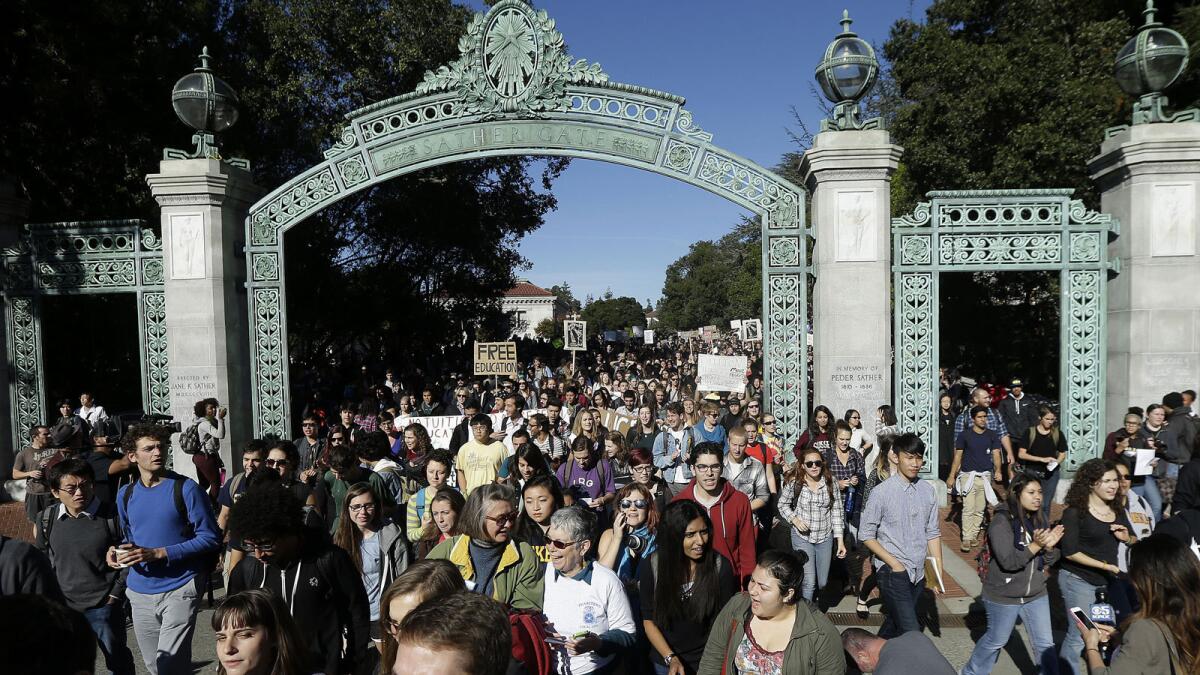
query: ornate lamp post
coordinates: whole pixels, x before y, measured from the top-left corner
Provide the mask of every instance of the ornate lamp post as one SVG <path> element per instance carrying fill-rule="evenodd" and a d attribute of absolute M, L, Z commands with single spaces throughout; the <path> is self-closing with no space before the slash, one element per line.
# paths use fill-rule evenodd
<path fill-rule="evenodd" d="M 826 48 L 824 57 L 815 70 L 815 77 L 825 97 L 835 104 L 831 119 L 822 120 L 821 131 L 840 130 L 876 129 L 882 127 L 882 121 L 879 117 L 864 121 L 859 120 L 859 101 L 872 87 L 878 73 L 878 63 L 872 46 L 849 29 L 852 21 L 849 17 L 848 10 L 844 10 L 841 21 L 842 31 Z"/>
<path fill-rule="evenodd" d="M 1200 110 L 1190 109 L 1169 116 L 1164 109 L 1169 100 L 1161 93 L 1171 86 L 1187 66 L 1189 46 L 1183 36 L 1155 21 L 1155 8 L 1152 0 L 1147 0 L 1144 14 L 1145 22 L 1136 35 L 1130 39 L 1117 55 L 1114 72 L 1118 84 L 1123 91 L 1138 98 L 1133 107 L 1132 124 L 1192 121 L 1200 121 Z"/>
<path fill-rule="evenodd" d="M 196 132 L 192 139 L 196 149 L 191 153 L 181 150 L 169 148 L 164 150 L 164 159 L 185 159 L 204 158 L 222 160 L 216 141 L 216 135 L 228 130 L 236 124 L 239 116 L 239 99 L 234 89 L 215 75 L 209 67 L 210 56 L 206 45 L 199 56 L 200 66 L 191 73 L 180 78 L 173 87 L 171 99 L 173 108 L 178 118 Z M 231 158 L 223 161 L 235 166 L 249 170 L 248 160 Z"/>

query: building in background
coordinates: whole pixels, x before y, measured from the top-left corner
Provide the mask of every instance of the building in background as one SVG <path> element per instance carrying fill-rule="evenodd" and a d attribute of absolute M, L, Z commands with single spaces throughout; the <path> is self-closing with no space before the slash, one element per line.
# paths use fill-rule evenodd
<path fill-rule="evenodd" d="M 539 323 L 548 319 L 560 320 L 565 314 L 566 310 L 553 293 L 532 283 L 525 279 L 517 279 L 517 283 L 505 292 L 501 300 L 501 310 L 509 320 L 510 334 L 519 338 L 536 338 L 535 330 Z"/>

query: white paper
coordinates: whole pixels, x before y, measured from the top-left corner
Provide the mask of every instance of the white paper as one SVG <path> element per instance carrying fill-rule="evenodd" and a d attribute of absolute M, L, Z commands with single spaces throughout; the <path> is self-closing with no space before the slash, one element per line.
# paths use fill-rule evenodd
<path fill-rule="evenodd" d="M 1058 467 L 1058 463 L 1056 460 L 1052 460 L 1046 467 L 1048 472 L 1052 472 Z"/>
<path fill-rule="evenodd" d="M 1151 462 L 1155 457 L 1155 449 L 1137 449 L 1136 460 L 1134 471 L 1134 476 L 1141 476 L 1150 475 L 1153 470 Z"/>
<path fill-rule="evenodd" d="M 700 355 L 698 361 L 697 391 L 717 391 L 740 392 L 744 389 L 747 364 L 747 356 L 730 356 Z"/>

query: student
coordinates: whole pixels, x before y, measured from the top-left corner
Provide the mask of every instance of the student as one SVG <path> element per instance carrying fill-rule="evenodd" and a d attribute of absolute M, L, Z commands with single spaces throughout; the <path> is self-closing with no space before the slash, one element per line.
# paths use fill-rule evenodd
<path fill-rule="evenodd" d="M 428 507 L 434 495 L 446 485 L 453 467 L 453 457 L 448 451 L 439 449 L 431 452 L 426 459 L 425 468 L 426 487 L 419 489 L 409 498 L 406 508 L 406 525 L 407 539 L 414 544 L 421 539 L 423 529 L 433 520 Z"/>
<path fill-rule="evenodd" d="M 709 442 L 721 444 L 725 443 L 727 433 L 725 427 L 719 423 L 721 413 L 719 404 L 715 401 L 706 400 L 701 407 L 702 416 L 699 422 L 694 425 L 693 429 L 699 442 Z"/>
<path fill-rule="evenodd" d="M 25 508 L 27 519 L 36 534 L 36 524 L 40 514 L 51 504 L 53 497 L 49 488 L 46 473 L 48 463 L 58 450 L 49 446 L 51 437 L 49 426 L 37 425 L 32 428 L 30 434 L 30 445 L 24 448 L 18 453 L 13 466 L 12 480 L 25 480 Z"/>
<path fill-rule="evenodd" d="M 456 466 L 458 487 L 467 497 L 475 489 L 483 485 L 494 483 L 498 477 L 501 465 L 508 456 L 508 452 L 503 443 L 491 439 L 492 431 L 492 422 L 489 415 L 480 413 L 471 418 L 470 424 L 472 438 L 459 449 Z"/>
<path fill-rule="evenodd" d="M 504 675 L 509 671 L 512 647 L 512 632 L 503 606 L 494 600 L 473 593 L 459 592 L 451 595 L 426 601 L 406 615 L 397 630 L 397 650 L 392 675 L 409 675 L 409 664 L 420 663 L 425 673 L 469 673 L 473 675 Z"/>
<path fill-rule="evenodd" d="M 262 465 L 266 457 L 267 442 L 260 439 L 252 439 L 244 446 L 242 458 L 243 471 L 226 480 L 217 497 L 217 523 L 222 535 L 222 541 L 228 541 L 228 524 L 229 512 L 235 501 L 240 498 L 247 488 L 249 483 L 248 479 L 253 471 Z M 244 553 L 239 548 L 237 540 L 228 542 L 227 557 L 224 564 L 225 569 L 232 569 L 241 559 Z"/>
<path fill-rule="evenodd" d="M 387 587 L 383 594 L 380 605 L 380 623 L 382 636 L 380 666 L 380 672 L 386 675 L 391 674 L 396 661 L 397 640 L 400 626 L 405 617 L 417 607 L 429 600 L 444 598 L 464 590 L 464 581 L 456 566 L 445 560 L 422 560 L 412 564 Z"/>
<path fill-rule="evenodd" d="M 963 500 L 961 552 L 968 552 L 976 545 L 984 515 L 987 506 L 996 504 L 998 500 L 990 483 L 1002 483 L 1001 460 L 1002 445 L 998 435 L 988 428 L 988 409 L 982 406 L 976 406 L 970 410 L 972 425 L 961 432 L 955 442 L 955 453 L 949 476 L 950 493 L 961 495 Z"/>
<path fill-rule="evenodd" d="M 133 656 L 127 646 L 124 608 L 126 571 L 113 569 L 101 564 L 109 548 L 120 544 L 122 539 L 117 520 L 116 507 L 100 501 L 93 493 L 94 473 L 90 464 L 82 458 L 70 458 L 52 467 L 49 476 L 50 487 L 59 503 L 49 506 L 41 515 L 38 525 L 37 545 L 49 558 L 68 606 L 82 613 L 95 634 L 109 670 L 116 675 L 131 675 L 135 672 Z"/>
<path fill-rule="evenodd" d="M 747 455 L 746 450 L 748 444 L 746 432 L 741 426 L 735 426 L 729 431 L 727 439 L 727 454 L 724 461 L 723 475 L 732 485 L 750 499 L 752 512 L 758 513 L 767 506 L 775 486 L 773 471 L 768 470 L 760 461 Z M 764 519 L 769 523 L 771 518 Z"/>
<path fill-rule="evenodd" d="M 564 492 L 573 494 L 576 501 L 581 503 L 598 514 L 603 513 L 604 509 L 613 499 L 616 491 L 612 466 L 607 458 L 602 457 L 588 437 L 582 435 L 573 440 L 570 457 L 558 468 L 557 477 L 564 488 Z"/>
<path fill-rule="evenodd" d="M 698 441 L 693 428 L 686 425 L 682 403 L 674 402 L 667 407 L 666 427 L 659 433 L 654 442 L 652 452 L 654 465 L 661 470 L 663 479 L 672 487 L 671 492 L 675 493 L 687 486 L 694 477 L 689 466 L 693 449 Z"/>
<path fill-rule="evenodd" d="M 390 515 L 393 505 L 388 488 L 382 476 L 360 465 L 357 453 L 351 446 L 337 445 L 330 450 L 330 469 L 323 478 L 324 492 L 328 499 L 324 514 L 329 526 L 330 535 L 336 532 L 346 495 L 351 486 L 364 481 L 371 485 L 381 497 L 385 515 Z"/>
<path fill-rule="evenodd" d="M 987 614 L 987 631 L 978 641 L 961 675 L 986 675 L 994 670 L 1000 650 L 1010 642 L 1018 617 L 1022 621 L 1033 650 L 1033 660 L 1043 673 L 1057 673 L 1058 667 L 1051 626 L 1050 600 L 1047 591 L 1047 573 L 1061 555 L 1056 546 L 1063 536 L 1063 525 L 1050 527 L 1041 508 L 1045 495 L 1038 479 L 1019 473 L 1011 483 L 1006 501 L 998 505 L 987 533 L 987 542 L 991 555 L 981 599 Z"/>
<path fill-rule="evenodd" d="M 749 499 L 721 476 L 723 467 L 723 453 L 721 445 L 714 443 L 700 443 L 695 447 L 691 460 L 691 468 L 696 477 L 685 489 L 675 496 L 673 501 L 688 500 L 695 501 L 705 509 L 713 523 L 712 535 L 714 548 L 732 562 L 739 589 L 743 588 L 755 565 L 756 530 L 753 523 Z"/>
<path fill-rule="evenodd" d="M 312 669 L 327 673 L 353 673 L 364 660 L 370 639 L 369 604 L 360 576 L 348 553 L 329 542 L 320 528 L 305 528 L 302 505 L 286 489 L 276 486 L 265 486 L 247 491 L 230 512 L 230 532 L 242 540 L 248 555 L 230 572 L 227 590 L 231 595 L 250 588 L 263 588 L 278 596 L 286 605 L 310 654 Z"/>
<path fill-rule="evenodd" d="M 836 628 L 826 616 L 801 599 L 802 578 L 806 576 L 799 558 L 792 552 L 766 551 L 752 574 L 748 592 L 737 594 L 727 602 L 713 624 L 699 669 L 698 675 L 717 675 L 746 672 L 794 675 L 840 675 L 845 672 L 845 656 Z"/>
<path fill-rule="evenodd" d="M 894 438 L 892 449 L 898 460 L 898 472 L 874 488 L 862 514 L 859 534 L 864 544 L 875 557 L 876 579 L 887 615 L 879 631 L 880 637 L 889 638 L 911 631 L 921 631 L 915 608 L 922 594 L 926 556 L 932 557 L 939 570 L 943 569 L 937 501 L 932 485 L 919 479 L 925 448 L 923 441 L 913 433 L 905 433 Z"/>
<path fill-rule="evenodd" d="M 564 506 L 565 500 L 557 479 L 552 475 L 536 475 L 525 482 L 521 492 L 521 514 L 513 531 L 513 539 L 518 542 L 528 544 L 543 566 L 551 560 L 546 539 L 552 514 Z"/>
<path fill-rule="evenodd" d="M 817 450 L 811 448 L 801 452 L 800 461 L 792 479 L 785 483 L 779 505 L 780 518 L 790 527 L 790 542 L 793 551 L 803 551 L 805 556 L 801 597 L 810 603 L 819 589 L 825 586 L 833 555 L 843 559 L 847 553 L 843 538 L 844 524 L 844 511 L 842 507 L 841 491 L 825 463 L 823 455 Z"/>
<path fill-rule="evenodd" d="M 191 669 L 191 646 L 200 599 L 200 587 L 212 570 L 211 559 L 219 547 L 221 538 L 209 498 L 195 481 L 166 470 L 165 458 L 169 448 L 167 429 L 158 425 L 138 424 L 130 428 L 123 440 L 124 450 L 138 469 L 138 478 L 119 492 L 117 506 L 126 543 L 108 550 L 106 560 L 109 566 L 118 569 L 130 566 L 126 578 L 134 631 L 147 670 L 153 674 L 173 675 Z"/>
<path fill-rule="evenodd" d="M 214 610 L 211 623 L 215 638 L 219 675 L 310 675 L 309 655 L 301 636 L 287 608 L 275 594 L 263 589 L 252 589 L 224 597 Z"/>

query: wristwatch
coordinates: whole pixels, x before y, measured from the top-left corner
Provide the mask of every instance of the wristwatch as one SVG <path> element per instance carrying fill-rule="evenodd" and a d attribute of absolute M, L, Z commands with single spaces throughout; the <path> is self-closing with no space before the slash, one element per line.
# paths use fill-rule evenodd
<path fill-rule="evenodd" d="M 663 659 L 665 666 L 669 668 L 671 664 L 676 657 L 676 653 L 668 653 Z"/>

